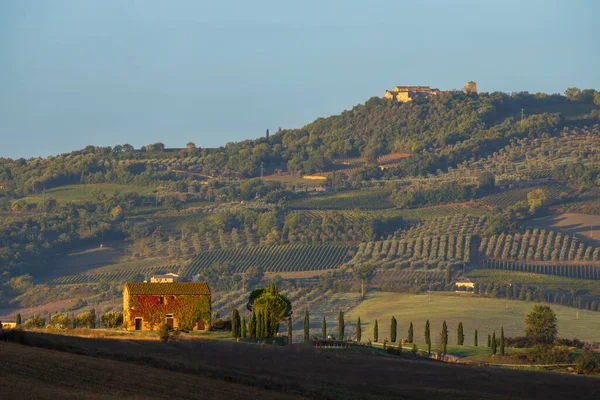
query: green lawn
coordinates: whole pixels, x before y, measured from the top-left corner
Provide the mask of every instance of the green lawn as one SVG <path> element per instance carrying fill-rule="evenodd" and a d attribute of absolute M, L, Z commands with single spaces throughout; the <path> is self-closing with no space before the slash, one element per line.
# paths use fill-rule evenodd
<path fill-rule="evenodd" d="M 406 338 L 410 321 L 414 324 L 414 340 L 422 343 L 426 319 L 430 320 L 433 344 L 438 344 L 443 320 L 447 321 L 449 332 L 449 344 L 455 344 L 457 327 L 459 322 L 463 323 L 465 334 L 465 344 L 471 346 L 473 342 L 474 330 L 478 329 L 479 345 L 486 345 L 487 334 L 495 331 L 499 337 L 501 327 L 504 326 L 506 336 L 523 336 L 524 320 L 527 314 L 532 311 L 534 303 L 514 300 L 505 300 L 431 293 L 431 301 L 426 293 L 418 295 L 383 292 L 376 292 L 368 295 L 366 300 L 346 313 L 346 330 L 350 335 L 354 335 L 356 318 L 360 316 L 362 324 L 362 341 L 373 339 L 373 320 L 378 319 L 379 341 L 389 338 L 390 320 L 393 314 L 398 322 L 398 338 Z M 559 337 L 576 338 L 587 341 L 600 341 L 600 313 L 553 305 L 552 309 L 557 313 Z"/>
<path fill-rule="evenodd" d="M 152 194 L 155 188 L 130 185 L 108 184 L 80 184 L 63 186 L 47 190 L 43 193 L 35 194 L 24 198 L 29 203 L 36 203 L 44 196 L 47 198 L 53 198 L 59 201 L 71 201 L 75 202 L 96 201 L 92 194 L 93 191 L 99 191 L 109 196 L 118 191 L 122 193 L 132 192 L 136 192 L 142 195 L 147 195 Z"/>

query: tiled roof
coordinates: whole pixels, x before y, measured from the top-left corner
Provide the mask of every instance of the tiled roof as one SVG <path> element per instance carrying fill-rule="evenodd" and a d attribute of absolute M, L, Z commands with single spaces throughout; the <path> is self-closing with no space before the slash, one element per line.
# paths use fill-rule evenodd
<path fill-rule="evenodd" d="M 206 282 L 185 282 L 163 283 L 126 282 L 125 287 L 128 290 L 130 294 L 151 295 L 210 295 L 211 293 L 209 288 Z"/>

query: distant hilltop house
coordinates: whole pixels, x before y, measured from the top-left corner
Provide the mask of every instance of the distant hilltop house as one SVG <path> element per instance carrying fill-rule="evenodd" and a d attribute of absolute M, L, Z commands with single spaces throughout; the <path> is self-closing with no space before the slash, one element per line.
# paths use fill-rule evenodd
<path fill-rule="evenodd" d="M 208 330 L 211 323 L 211 292 L 206 282 L 177 282 L 161 283 L 129 282 L 124 285 L 123 296 L 123 307 L 124 327 L 129 330 L 148 330 L 157 329 L 165 323 L 175 329 L 188 330 Z"/>
<path fill-rule="evenodd" d="M 408 102 L 412 101 L 416 98 L 427 98 L 444 92 L 437 89 L 433 89 L 428 86 L 397 86 L 391 91 L 386 89 L 384 93 L 384 98 L 401 102 Z M 464 92 L 468 94 L 472 94 L 477 93 L 477 89 L 476 82 L 470 81 L 465 84 Z"/>
<path fill-rule="evenodd" d="M 166 273 L 168 274 L 163 274 L 153 275 L 150 280 L 151 283 L 172 283 L 177 281 L 179 277 L 179 275 L 174 273 Z"/>

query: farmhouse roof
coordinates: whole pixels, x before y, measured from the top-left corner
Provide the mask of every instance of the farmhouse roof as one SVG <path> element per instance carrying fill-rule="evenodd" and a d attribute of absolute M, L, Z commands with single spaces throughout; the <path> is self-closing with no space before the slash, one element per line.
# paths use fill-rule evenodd
<path fill-rule="evenodd" d="M 206 282 L 184 282 L 162 283 L 129 282 L 128 282 L 125 285 L 125 289 L 129 291 L 130 294 L 137 295 L 210 295 L 211 293 L 209 288 Z"/>

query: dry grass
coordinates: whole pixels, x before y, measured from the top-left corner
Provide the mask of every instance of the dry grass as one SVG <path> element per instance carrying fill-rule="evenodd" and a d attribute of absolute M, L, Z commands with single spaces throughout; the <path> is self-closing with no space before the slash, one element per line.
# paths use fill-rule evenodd
<path fill-rule="evenodd" d="M 564 234 L 575 235 L 580 239 L 591 245 L 600 246 L 600 215 L 594 215 L 574 213 L 564 213 L 562 214 L 549 216 L 530 221 L 528 224 L 534 227 L 559 231 Z"/>

